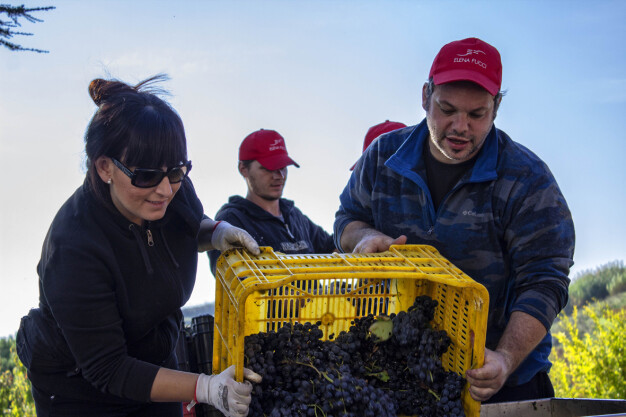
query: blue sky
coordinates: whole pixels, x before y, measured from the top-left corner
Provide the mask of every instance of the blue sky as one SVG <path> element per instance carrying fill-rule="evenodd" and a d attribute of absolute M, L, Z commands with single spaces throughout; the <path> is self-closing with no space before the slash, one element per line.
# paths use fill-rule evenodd
<path fill-rule="evenodd" d="M 172 94 L 168 99 L 182 117 L 188 137 L 189 154 L 194 166 L 191 176 L 208 215 L 212 216 L 231 194 L 245 194 L 245 184 L 236 171 L 237 148 L 244 136 L 260 128 L 275 129 L 285 137 L 289 153 L 302 167 L 290 169 L 285 193 L 314 221 L 331 231 L 340 193 L 361 150 L 363 137 L 370 126 L 388 119 L 413 125 L 424 117 L 419 94 L 435 55 L 443 44 L 473 35 L 498 47 L 503 59 L 503 88 L 507 90 L 495 125 L 539 155 L 551 168 L 573 213 L 577 237 L 575 264 L 571 276 L 608 262 L 626 259 L 625 183 L 626 121 L 626 1 L 234 1 L 62 1 L 26 2 L 27 7 L 54 5 L 56 10 L 37 14 L 44 22 L 33 24 L 23 22 L 22 29 L 35 35 L 12 39 L 24 46 L 50 50 L 49 55 L 0 49 L 0 163 L 5 175 L 0 194 L 0 337 L 14 333 L 21 317 L 38 302 L 36 266 L 44 237 L 55 212 L 84 179 L 83 133 L 95 108 L 86 91 L 90 79 L 112 77 L 133 83 L 163 71 L 172 78 L 164 85 Z M 206 257 L 200 256 L 196 286 L 189 305 L 213 300 L 214 285 Z"/>

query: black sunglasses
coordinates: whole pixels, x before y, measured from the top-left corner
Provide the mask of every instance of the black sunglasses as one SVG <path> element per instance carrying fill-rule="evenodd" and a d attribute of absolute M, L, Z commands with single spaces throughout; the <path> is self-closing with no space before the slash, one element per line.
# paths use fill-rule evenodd
<path fill-rule="evenodd" d="M 173 167 L 165 171 L 154 169 L 135 168 L 134 172 L 129 169 L 117 159 L 111 158 L 112 162 L 131 179 L 131 184 L 140 188 L 150 188 L 159 185 L 165 176 L 168 177 L 170 184 L 178 183 L 184 180 L 187 176 L 192 167 L 191 161 L 188 161 L 179 166 Z"/>

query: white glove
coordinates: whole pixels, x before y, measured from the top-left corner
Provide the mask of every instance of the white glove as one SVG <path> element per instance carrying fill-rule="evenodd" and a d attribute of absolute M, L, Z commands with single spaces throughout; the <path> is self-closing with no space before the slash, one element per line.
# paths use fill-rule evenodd
<path fill-rule="evenodd" d="M 204 403 L 209 404 L 216 408 L 227 417 L 244 417 L 248 414 L 251 397 L 252 385 L 250 381 L 257 383 L 261 382 L 263 377 L 244 367 L 244 377 L 245 381 L 241 383 L 235 381 L 235 366 L 233 365 L 218 375 L 210 375 L 200 374 L 196 386 L 196 399 L 198 403 Z"/>
<path fill-rule="evenodd" d="M 260 254 L 259 246 L 249 233 L 242 229 L 234 226 L 227 222 L 221 221 L 215 228 L 212 233 L 211 242 L 213 248 L 222 251 L 233 248 L 233 247 L 242 246 L 247 250 L 255 255 Z"/>

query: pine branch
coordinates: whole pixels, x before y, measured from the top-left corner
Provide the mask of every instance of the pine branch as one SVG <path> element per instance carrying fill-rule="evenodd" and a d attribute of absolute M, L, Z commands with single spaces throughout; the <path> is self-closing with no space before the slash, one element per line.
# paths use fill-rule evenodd
<path fill-rule="evenodd" d="M 23 18 L 32 23 L 40 22 L 44 21 L 31 15 L 30 13 L 40 11 L 48 11 L 56 8 L 51 6 L 31 8 L 27 8 L 23 5 L 19 6 L 13 6 L 6 4 L 0 4 L 0 14 L 5 13 L 9 17 L 10 21 L 0 20 L 0 45 L 2 45 L 13 51 L 31 51 L 39 53 L 48 53 L 48 51 L 32 48 L 25 48 L 20 45 L 5 40 L 17 35 L 26 36 L 32 36 L 32 33 L 12 31 L 10 28 L 22 27 L 18 19 Z"/>
<path fill-rule="evenodd" d="M 0 39 L 0 45 L 3 45 L 12 51 L 30 51 L 40 53 L 49 53 L 49 51 L 37 49 L 35 48 L 25 48 L 19 45 Z"/>
<path fill-rule="evenodd" d="M 40 11 L 46 11 L 51 10 L 56 8 L 53 6 L 42 7 L 32 8 L 27 8 L 23 5 L 19 6 L 13 6 L 5 4 L 1 4 L 0 7 L 0 13 L 5 13 L 19 26 L 17 20 L 20 16 L 32 23 L 39 22 L 44 21 L 28 14 L 31 12 Z"/>

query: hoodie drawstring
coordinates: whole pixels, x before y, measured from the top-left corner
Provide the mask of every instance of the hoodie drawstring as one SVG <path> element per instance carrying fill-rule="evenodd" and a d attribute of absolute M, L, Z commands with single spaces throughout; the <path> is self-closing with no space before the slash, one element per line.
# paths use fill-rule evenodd
<path fill-rule="evenodd" d="M 168 253 L 172 261 L 176 268 L 179 268 L 179 265 L 174 257 L 174 256 L 167 243 L 167 241 L 164 234 L 163 228 L 160 229 L 161 238 Z"/>

